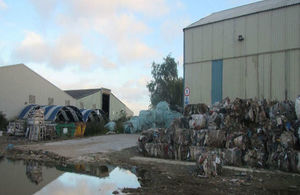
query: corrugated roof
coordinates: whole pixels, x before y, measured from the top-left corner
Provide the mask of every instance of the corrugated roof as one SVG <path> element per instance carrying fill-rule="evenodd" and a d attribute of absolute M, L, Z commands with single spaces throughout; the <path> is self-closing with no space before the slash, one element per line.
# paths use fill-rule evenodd
<path fill-rule="evenodd" d="M 95 89 L 89 89 L 73 90 L 65 90 L 65 92 L 71 96 L 76 99 L 80 99 L 87 96 L 91 95 L 97 92 L 101 91 L 101 88 L 97 88 Z"/>
<path fill-rule="evenodd" d="M 212 23 L 224 20 L 238 17 L 251 14 L 265 11 L 279 8 L 293 5 L 298 4 L 300 3 L 300 0 L 263 0 L 265 1 L 261 1 L 233 8 L 218 12 L 213 13 L 210 15 L 201 19 L 194 23 L 193 23 L 185 28 L 186 29 L 211 23 Z"/>

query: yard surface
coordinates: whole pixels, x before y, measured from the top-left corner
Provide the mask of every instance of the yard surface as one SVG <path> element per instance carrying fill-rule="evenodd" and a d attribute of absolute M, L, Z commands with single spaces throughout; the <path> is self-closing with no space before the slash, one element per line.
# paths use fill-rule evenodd
<path fill-rule="evenodd" d="M 137 175 L 141 183 L 142 187 L 138 189 L 125 189 L 124 192 L 128 192 L 132 194 L 252 194 L 300 194 L 300 174 L 280 173 L 270 170 L 266 172 L 239 171 L 226 168 L 220 176 L 209 178 L 204 178 L 197 175 L 195 170 L 196 166 L 191 162 L 186 162 L 170 161 L 158 159 L 146 159 L 137 151 L 136 144 L 139 135 L 118 134 L 116 135 L 107 135 L 84 138 L 76 138 L 67 140 L 40 142 L 41 143 L 29 142 L 24 139 L 4 136 L 0 137 L 0 152 L 5 152 L 8 144 L 13 144 L 14 148 L 18 149 L 19 153 L 10 152 L 6 152 L 7 156 L 15 159 L 36 160 L 42 163 L 47 163 L 49 155 L 45 159 L 43 155 L 48 153 L 47 151 L 68 159 L 65 163 L 81 164 L 90 163 L 98 165 L 108 164 L 128 168 L 136 167 Z M 37 153 L 27 152 L 29 151 L 40 151 Z M 61 163 L 58 157 L 57 163 Z"/>
<path fill-rule="evenodd" d="M 97 136 L 85 138 L 81 138 L 44 143 L 40 143 L 28 145 L 21 145 L 16 148 L 21 148 L 27 150 L 42 150 L 52 152 L 65 157 L 72 158 L 77 158 L 81 156 L 86 155 L 97 153 L 109 153 L 118 151 L 135 146 L 139 135 L 135 134 L 116 134 L 112 135 Z"/>

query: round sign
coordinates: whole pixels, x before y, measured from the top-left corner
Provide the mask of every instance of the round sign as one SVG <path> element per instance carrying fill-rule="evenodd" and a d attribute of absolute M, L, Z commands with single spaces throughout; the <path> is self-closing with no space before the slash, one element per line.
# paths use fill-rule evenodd
<path fill-rule="evenodd" d="M 188 87 L 186 87 L 184 91 L 184 95 L 187 96 L 191 95 L 190 94 L 190 88 Z"/>

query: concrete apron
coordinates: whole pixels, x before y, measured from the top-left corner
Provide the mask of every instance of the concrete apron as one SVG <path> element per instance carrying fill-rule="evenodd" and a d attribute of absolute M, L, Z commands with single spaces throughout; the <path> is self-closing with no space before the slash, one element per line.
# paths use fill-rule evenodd
<path fill-rule="evenodd" d="M 148 162 L 164 164 L 176 165 L 191 166 L 195 166 L 195 162 L 188 162 L 172 160 L 161 159 L 157 158 L 141 157 L 136 156 L 131 158 L 130 159 L 130 160 L 139 162 L 150 163 Z M 291 176 L 295 176 L 300 177 L 300 174 L 294 173 L 289 173 L 276 170 L 269 171 L 269 170 L 260 169 L 246 168 L 230 166 L 222 166 L 223 169 L 233 171 L 243 172 L 258 173 L 273 174 L 277 174 Z"/>

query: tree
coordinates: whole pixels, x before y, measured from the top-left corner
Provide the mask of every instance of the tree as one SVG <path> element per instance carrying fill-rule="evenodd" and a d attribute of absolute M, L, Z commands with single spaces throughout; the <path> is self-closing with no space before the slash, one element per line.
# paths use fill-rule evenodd
<path fill-rule="evenodd" d="M 150 93 L 151 107 L 155 107 L 160 101 L 164 101 L 168 102 L 171 108 L 182 107 L 183 101 L 183 80 L 182 78 L 178 78 L 177 63 L 174 61 L 176 60 L 169 55 L 167 57 L 162 60 L 164 60 L 162 64 L 156 64 L 154 61 L 152 65 L 152 69 L 151 73 L 153 78 L 147 85 L 147 87 Z"/>

